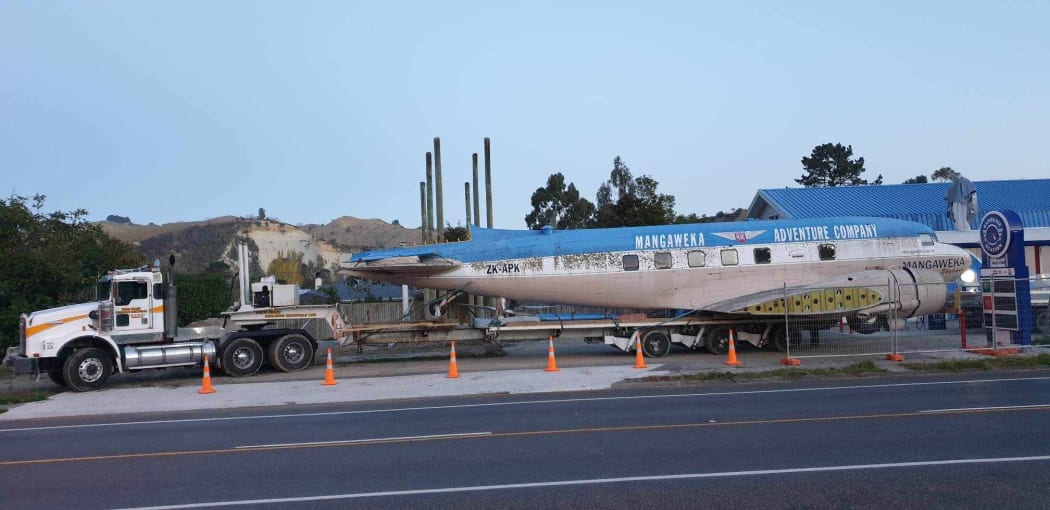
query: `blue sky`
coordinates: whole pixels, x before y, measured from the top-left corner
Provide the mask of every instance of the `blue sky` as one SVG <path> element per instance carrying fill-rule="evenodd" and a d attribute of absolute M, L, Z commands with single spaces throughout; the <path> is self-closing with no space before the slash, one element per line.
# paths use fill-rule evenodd
<path fill-rule="evenodd" d="M 471 179 L 470 153 L 481 152 L 483 137 L 492 137 L 496 227 L 523 229 L 531 193 L 559 170 L 591 200 L 619 154 L 635 173 L 654 176 L 663 192 L 676 195 L 678 212 L 703 214 L 748 205 L 757 189 L 790 186 L 802 173 L 800 159 L 825 141 L 849 144 L 866 160 L 869 180 L 881 173 L 890 184 L 949 165 L 973 180 L 1050 177 L 1050 154 L 1044 147 L 1050 115 L 1050 2 L 448 2 L 55 2 L 10 0 L 0 3 L 0 175 L 8 193 L 49 195 L 47 209 L 87 208 L 92 220 L 119 213 L 138 223 L 196 220 L 225 215 L 253 215 L 260 208 L 288 223 L 324 223 L 343 214 L 420 225 L 418 182 L 424 179 L 424 155 L 441 136 L 447 222 L 464 221 L 463 183 Z"/>

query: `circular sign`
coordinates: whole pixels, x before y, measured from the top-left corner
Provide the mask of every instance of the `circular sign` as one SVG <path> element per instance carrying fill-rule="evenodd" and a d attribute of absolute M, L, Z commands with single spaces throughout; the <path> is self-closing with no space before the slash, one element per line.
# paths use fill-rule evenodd
<path fill-rule="evenodd" d="M 980 237 L 981 247 L 990 258 L 999 258 L 1004 256 L 1010 245 L 1011 240 L 1011 236 L 1007 221 L 1004 215 L 997 211 L 993 211 L 986 214 L 981 223 L 980 228 Z"/>

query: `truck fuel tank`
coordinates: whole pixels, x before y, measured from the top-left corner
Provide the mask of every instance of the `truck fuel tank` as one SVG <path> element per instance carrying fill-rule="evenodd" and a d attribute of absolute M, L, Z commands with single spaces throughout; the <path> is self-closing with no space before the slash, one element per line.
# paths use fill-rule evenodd
<path fill-rule="evenodd" d="M 201 342 L 187 342 L 154 346 L 128 346 L 124 348 L 127 369 L 136 369 L 194 365 L 201 363 L 205 355 L 214 361 L 216 352 L 215 344 L 209 340 Z"/>

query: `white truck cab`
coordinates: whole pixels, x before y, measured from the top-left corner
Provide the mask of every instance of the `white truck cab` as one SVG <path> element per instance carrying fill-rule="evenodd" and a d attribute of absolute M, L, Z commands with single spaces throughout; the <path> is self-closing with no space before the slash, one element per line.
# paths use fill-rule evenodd
<path fill-rule="evenodd" d="M 171 270 L 166 285 L 160 267 L 156 265 L 110 272 L 98 280 L 97 301 L 37 311 L 20 316 L 19 345 L 11 358 L 15 374 L 46 372 L 52 381 L 78 391 L 101 389 L 111 374 L 150 368 L 201 365 L 206 358 L 232 377 L 252 375 L 266 362 L 279 371 L 302 371 L 311 364 L 318 349 L 342 345 L 348 337 L 343 332 L 345 321 L 335 305 L 277 306 L 271 293 L 265 293 L 265 302 L 241 303 L 225 313 L 224 327 L 177 328 L 177 294 Z M 247 285 L 247 277 L 242 271 L 242 296 L 253 296 Z M 242 269 L 247 257 L 247 248 L 241 245 Z M 168 265 L 174 266 L 174 255 Z"/>

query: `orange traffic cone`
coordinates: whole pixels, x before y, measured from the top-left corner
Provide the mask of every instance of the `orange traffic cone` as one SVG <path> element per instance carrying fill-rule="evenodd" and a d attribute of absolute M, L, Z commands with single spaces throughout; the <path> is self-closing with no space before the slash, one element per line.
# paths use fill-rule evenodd
<path fill-rule="evenodd" d="M 553 337 L 549 337 L 549 348 L 548 363 L 547 367 L 544 371 L 551 372 L 555 372 L 560 371 L 556 364 L 555 353 L 553 343 Z"/>
<path fill-rule="evenodd" d="M 202 384 L 201 389 L 197 392 L 200 394 L 207 394 L 214 393 L 215 391 L 211 383 L 209 363 L 209 357 L 205 354 L 203 365 L 203 373 Z"/>
<path fill-rule="evenodd" d="M 331 348 L 328 348 L 327 353 L 326 369 L 325 374 L 325 378 L 322 385 L 327 386 L 336 385 L 337 381 L 335 380 L 332 357 L 332 353 Z"/>
<path fill-rule="evenodd" d="M 641 344 L 640 335 L 637 331 L 634 336 L 638 339 L 635 344 L 636 348 L 636 358 L 634 366 L 635 369 L 646 369 L 647 367 L 644 358 L 643 350 Z"/>
<path fill-rule="evenodd" d="M 458 369 L 455 350 L 455 344 L 454 340 L 451 344 L 450 365 L 448 374 L 445 378 L 459 378 L 460 376 Z"/>
<path fill-rule="evenodd" d="M 732 366 L 737 366 L 741 364 L 737 359 L 735 348 L 734 331 L 730 328 L 729 335 L 729 345 L 728 358 L 725 364 Z"/>

